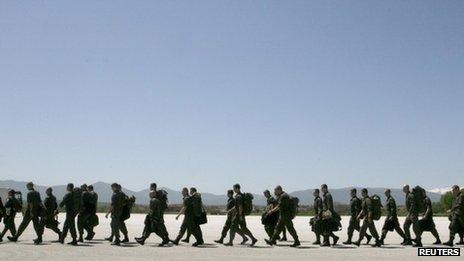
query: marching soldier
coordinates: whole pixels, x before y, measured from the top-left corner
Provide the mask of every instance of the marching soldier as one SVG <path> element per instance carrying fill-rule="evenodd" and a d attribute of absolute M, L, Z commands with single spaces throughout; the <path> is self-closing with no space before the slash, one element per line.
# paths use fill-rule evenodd
<path fill-rule="evenodd" d="M 223 244 L 223 240 L 227 237 L 227 233 L 230 229 L 232 221 L 233 216 L 235 215 L 235 211 L 236 211 L 234 207 L 235 205 L 234 194 L 233 190 L 229 190 L 228 189 L 227 194 L 228 199 L 226 207 L 227 218 L 222 230 L 220 239 L 213 241 L 220 244 Z M 240 229 L 238 229 L 237 232 L 243 239 L 241 245 L 245 244 L 248 240 L 248 238 L 244 235 Z"/>
<path fill-rule="evenodd" d="M 312 243 L 314 244 L 312 245 L 319 245 L 321 244 L 320 237 L 323 231 L 321 226 L 323 207 L 322 199 L 320 197 L 320 190 L 316 188 L 313 192 L 314 200 L 313 206 L 314 210 L 314 217 L 310 219 L 310 224 L 312 228 L 312 231 L 315 233 L 316 237 L 316 241 Z"/>
<path fill-rule="evenodd" d="M 139 244 L 144 245 L 145 241 L 150 235 L 153 232 L 161 238 L 162 238 L 162 242 L 157 246 L 163 246 L 169 243 L 169 239 L 168 236 L 167 231 L 163 231 L 162 226 L 159 224 L 164 223 L 162 205 L 161 201 L 157 198 L 157 194 L 156 190 L 151 190 L 149 194 L 150 200 L 150 209 L 148 214 L 148 218 L 145 219 L 145 227 L 143 233 L 141 237 L 135 239 Z"/>
<path fill-rule="evenodd" d="M 424 199 L 424 203 L 426 210 L 422 218 L 418 222 L 418 233 L 416 234 L 416 238 L 414 239 L 415 245 L 413 246 L 418 247 L 422 247 L 422 245 L 421 236 L 424 231 L 430 231 L 432 234 L 436 239 L 436 241 L 432 244 L 436 245 L 441 244 L 441 239 L 440 241 L 439 235 L 434 222 L 433 219 L 433 213 L 432 204 L 430 198 L 426 196 L 426 191 L 422 189 L 422 196 Z"/>
<path fill-rule="evenodd" d="M 349 225 L 347 231 L 348 237 L 347 241 L 343 242 L 343 244 L 352 244 L 352 239 L 354 231 L 360 231 L 360 222 L 358 218 L 358 216 L 362 210 L 361 205 L 361 201 L 357 196 L 357 192 L 356 188 L 354 188 L 350 190 L 351 201 L 350 199 L 350 216 Z M 368 245 L 371 240 L 372 236 L 366 233 L 367 243 Z"/>
<path fill-rule="evenodd" d="M 21 211 L 22 209 L 22 202 L 19 201 L 15 196 L 16 192 L 13 190 L 9 190 L 8 193 L 8 197 L 6 200 L 4 207 L 4 228 L 2 232 L 0 234 L 0 242 L 2 242 L 2 240 L 5 234 L 9 231 L 13 237 L 16 233 L 15 219 L 16 213 Z"/>
<path fill-rule="evenodd" d="M 397 213 L 397 208 L 395 200 L 391 195 L 391 190 L 386 188 L 385 193 L 386 198 L 386 203 L 385 208 L 387 213 L 382 230 L 382 234 L 381 236 L 380 243 L 383 245 L 388 231 L 392 231 L 395 230 L 403 239 L 404 242 L 406 238 L 406 237 L 399 223 Z"/>
<path fill-rule="evenodd" d="M 74 185 L 70 182 L 67 186 L 67 192 L 63 198 L 63 199 L 59 206 L 62 208 L 65 207 L 66 212 L 66 216 L 61 237 L 59 241 L 63 244 L 69 230 L 72 238 L 72 241 L 67 244 L 73 245 L 77 245 L 77 237 L 75 220 L 78 213 L 78 209 L 79 205 L 78 202 L 76 202 L 79 197 L 74 189 Z"/>
<path fill-rule="evenodd" d="M 373 247 L 379 247 L 381 246 L 378 235 L 373 218 L 372 202 L 371 199 L 368 194 L 368 190 L 365 188 L 361 191 L 363 199 L 362 202 L 362 209 L 359 215 L 358 214 L 358 219 L 364 219 L 362 225 L 360 229 L 360 233 L 358 241 L 354 243 L 355 245 L 359 246 L 362 240 L 366 234 L 367 229 L 369 228 L 369 231 L 376 241 Z"/>
<path fill-rule="evenodd" d="M 452 188 L 452 193 L 455 198 L 453 202 L 452 207 L 449 211 L 451 213 L 450 218 L 451 222 L 449 226 L 450 235 L 449 236 L 449 240 L 442 244 L 449 246 L 453 246 L 454 242 L 455 234 L 464 231 L 464 194 L 460 190 L 459 185 L 454 185 Z M 461 239 L 462 241 L 462 236 Z"/>
<path fill-rule="evenodd" d="M 338 231 L 341 226 L 341 219 L 339 215 L 335 212 L 333 204 L 333 200 L 332 195 L 329 193 L 327 184 L 321 184 L 321 190 L 323 193 L 322 204 L 323 202 L 323 218 L 322 225 L 323 229 L 324 241 L 321 246 L 330 246 L 329 238 L 332 237 L 333 239 L 333 245 L 336 245 L 339 239 L 339 237 L 334 234 L 333 231 Z"/>
<path fill-rule="evenodd" d="M 46 197 L 45 197 L 43 202 L 44 208 L 44 214 L 42 220 L 43 226 L 50 229 L 55 232 L 58 236 L 58 242 L 60 239 L 62 234 L 59 228 L 58 227 L 59 223 L 57 219 L 58 211 L 58 206 L 56 198 L 53 194 L 53 189 L 50 187 L 46 189 Z"/>
<path fill-rule="evenodd" d="M 412 245 L 412 240 L 410 232 L 410 228 L 412 224 L 414 232 L 416 236 L 419 231 L 417 221 L 418 223 L 418 213 L 419 211 L 415 201 L 414 196 L 410 191 L 410 189 L 409 185 L 404 185 L 403 188 L 403 192 L 404 192 L 406 196 L 405 203 L 408 214 L 407 215 L 405 221 L 403 225 L 403 229 L 405 234 L 405 239 L 402 244 L 403 245 Z"/>
<path fill-rule="evenodd" d="M 279 218 L 273 236 L 269 240 L 265 239 L 266 243 L 270 245 L 275 245 L 277 239 L 285 227 L 294 239 L 294 243 L 290 247 L 297 247 L 301 245 L 297 234 L 294 228 L 292 217 L 292 211 L 290 207 L 291 203 L 290 202 L 291 198 L 288 194 L 284 192 L 281 186 L 277 186 L 274 190 L 274 194 L 278 197 L 278 205 L 268 212 L 268 215 L 273 215 L 271 214 L 279 210 Z"/>
<path fill-rule="evenodd" d="M 26 211 L 23 216 L 23 219 L 18 229 L 17 233 L 13 236 L 7 238 L 11 241 L 16 242 L 20 236 L 24 231 L 32 220 L 34 228 L 37 235 L 37 239 L 33 240 L 35 245 L 42 243 L 43 228 L 40 219 L 42 213 L 43 207 L 41 198 L 39 192 L 34 190 L 34 184 L 30 181 L 26 186 L 28 190 L 27 199 L 27 207 Z"/>

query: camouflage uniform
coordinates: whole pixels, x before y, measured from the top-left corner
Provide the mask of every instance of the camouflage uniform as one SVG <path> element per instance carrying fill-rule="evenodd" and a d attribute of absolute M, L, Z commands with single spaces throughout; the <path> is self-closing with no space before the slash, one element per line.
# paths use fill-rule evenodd
<path fill-rule="evenodd" d="M 386 201 L 385 210 L 386 208 L 387 213 L 382 230 L 382 234 L 381 239 L 382 243 L 386 236 L 388 232 L 388 231 L 392 231 L 395 230 L 404 240 L 406 237 L 399 223 L 397 213 L 397 208 L 396 203 L 393 197 L 389 196 Z"/>

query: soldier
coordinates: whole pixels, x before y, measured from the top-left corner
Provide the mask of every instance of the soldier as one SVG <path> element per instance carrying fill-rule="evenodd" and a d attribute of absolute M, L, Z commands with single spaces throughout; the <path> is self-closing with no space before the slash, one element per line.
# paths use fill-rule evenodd
<path fill-rule="evenodd" d="M 75 220 L 77 215 L 79 206 L 77 202 L 76 202 L 79 197 L 74 189 L 74 185 L 70 182 L 67 186 L 67 192 L 63 198 L 63 199 L 59 206 L 62 208 L 65 207 L 66 212 L 66 216 L 65 221 L 63 227 L 62 235 L 59 241 L 63 245 L 69 229 L 72 239 L 73 240 L 67 244 L 73 245 L 77 245 L 77 237 Z"/>
<path fill-rule="evenodd" d="M 274 212 L 279 211 L 279 218 L 273 236 L 269 240 L 265 239 L 266 243 L 270 245 L 276 245 L 276 240 L 282 231 L 285 226 L 288 231 L 293 238 L 295 242 L 290 247 L 296 247 L 301 245 L 296 232 L 293 225 L 292 217 L 291 202 L 290 203 L 291 198 L 288 194 L 284 192 L 281 186 L 277 186 L 274 190 L 274 194 L 278 197 L 278 205 L 267 213 L 270 215 Z"/>
<path fill-rule="evenodd" d="M 312 243 L 315 245 L 319 245 L 321 244 L 320 237 L 323 231 L 321 226 L 323 207 L 322 199 L 320 197 L 320 190 L 316 188 L 313 192 L 314 200 L 313 206 L 314 210 L 314 217 L 310 220 L 310 224 L 312 228 L 312 231 L 315 233 L 316 237 L 316 241 Z"/>
<path fill-rule="evenodd" d="M 277 222 L 279 217 L 279 213 L 277 211 L 272 213 L 270 213 L 271 210 L 275 208 L 278 204 L 278 203 L 275 198 L 271 196 L 271 194 L 269 190 L 264 190 L 263 194 L 267 201 L 267 204 L 262 219 L 263 225 L 264 223 L 265 230 L 269 237 L 269 239 L 273 236 Z"/>
<path fill-rule="evenodd" d="M 453 202 L 452 208 L 447 211 L 451 213 L 450 218 L 451 222 L 449 226 L 450 235 L 449 236 L 449 240 L 442 244 L 453 247 L 454 243 L 455 234 L 464 231 L 464 194 L 460 190 L 459 185 L 454 185 L 452 188 L 452 193 L 455 198 Z"/>
<path fill-rule="evenodd" d="M 230 230 L 231 225 L 233 216 L 235 215 L 235 210 L 234 205 L 235 207 L 234 192 L 233 190 L 229 190 L 228 189 L 227 194 L 228 199 L 226 207 L 227 218 L 222 230 L 220 239 L 218 240 L 213 241 L 220 244 L 223 244 L 223 240 L 224 240 L 226 236 L 228 231 Z M 241 243 L 242 245 L 246 243 L 248 239 L 239 228 L 237 232 L 243 239 Z"/>
<path fill-rule="evenodd" d="M 8 193 L 8 197 L 6 200 L 4 208 L 4 224 L 5 226 L 3 230 L 0 234 L 0 242 L 2 242 L 2 240 L 5 234 L 9 231 L 13 237 L 16 233 L 16 227 L 14 222 L 15 220 L 16 213 L 22 209 L 22 204 L 15 196 L 16 192 L 13 190 L 9 190 Z"/>
<path fill-rule="evenodd" d="M 429 197 L 427 197 L 426 192 L 425 190 L 422 190 L 422 195 L 424 199 L 424 203 L 426 211 L 425 212 L 422 218 L 418 222 L 418 228 L 419 228 L 418 232 L 414 241 L 415 242 L 414 247 L 422 247 L 422 245 L 421 236 L 424 231 L 430 231 L 435 238 L 437 240 L 432 244 L 436 245 L 441 244 L 441 240 L 440 240 L 438 232 L 437 232 L 435 224 L 433 220 L 433 214 L 432 203 Z"/>
<path fill-rule="evenodd" d="M 202 235 L 202 231 L 199 223 L 198 220 L 205 212 L 202 201 L 201 194 L 196 191 L 198 190 L 194 187 L 190 187 L 190 196 L 191 200 L 192 208 L 193 221 L 191 225 L 191 229 L 189 229 L 192 234 L 196 238 L 196 242 L 191 245 L 193 246 L 198 246 L 204 244 L 203 236 Z"/>
<path fill-rule="evenodd" d="M 321 246 L 330 246 L 329 238 L 332 237 L 333 239 L 333 245 L 336 245 L 339 239 L 339 237 L 334 234 L 333 231 L 338 231 L 341 226 L 341 219 L 339 215 L 335 212 L 333 204 L 333 200 L 332 195 L 329 193 L 327 184 L 321 184 L 321 190 L 323 194 L 322 202 L 323 204 L 323 218 L 322 225 L 323 229 L 324 241 Z"/>
<path fill-rule="evenodd" d="M 160 226 L 160 223 L 164 223 L 162 212 L 162 205 L 161 201 L 157 198 L 157 194 L 156 190 L 151 190 L 149 194 L 150 200 L 150 209 L 148 215 L 148 223 L 145 219 L 145 227 L 143 233 L 141 237 L 135 239 L 139 244 L 144 245 L 145 241 L 150 235 L 153 232 L 162 238 L 162 242 L 157 246 L 163 246 L 169 243 L 168 233 L 159 229 L 164 226 Z"/>
<path fill-rule="evenodd" d="M 394 230 L 402 237 L 404 242 L 406 237 L 399 223 L 397 213 L 397 208 L 395 200 L 391 195 L 391 190 L 386 188 L 385 193 L 384 193 L 387 199 L 386 198 L 386 203 L 385 208 L 387 213 L 382 230 L 382 234 L 381 236 L 380 243 L 383 245 L 388 231 L 392 231 Z"/>
<path fill-rule="evenodd" d="M 184 214 L 184 219 L 181 226 L 179 233 L 176 239 L 172 241 L 175 245 L 178 245 L 180 240 L 186 231 L 189 231 L 195 237 L 196 241 L 192 246 L 197 246 L 203 244 L 202 232 L 198 223 L 196 222 L 195 217 L 201 213 L 202 209 L 202 204 L 200 195 L 197 192 L 195 188 L 190 188 L 190 197 L 188 188 L 183 188 L 182 192 L 183 198 L 183 206 L 176 218 L 177 221 L 181 214 Z M 194 210 L 194 208 L 199 208 L 199 210 Z M 201 211 L 198 213 L 196 212 Z"/>
<path fill-rule="evenodd" d="M 126 225 L 122 219 L 123 211 L 127 201 L 126 202 L 127 197 L 125 193 L 121 191 L 121 187 L 118 183 L 114 183 L 110 185 L 113 192 L 110 208 L 105 216 L 107 219 L 111 213 L 111 224 L 110 222 L 112 232 L 110 237 L 105 239 L 111 242 L 114 236 L 114 242 L 111 244 L 118 246 L 122 243 L 129 242 Z M 124 239 L 122 242 L 120 239 L 120 230 L 124 235 Z"/>
<path fill-rule="evenodd" d="M 84 239 L 88 240 L 92 240 L 95 235 L 94 228 L 98 223 L 97 209 L 98 199 L 98 195 L 94 190 L 94 189 L 93 185 L 89 185 L 87 188 L 89 195 L 89 199 L 86 206 L 85 207 L 89 214 L 90 218 L 88 225 L 88 233 L 86 238 Z"/>
<path fill-rule="evenodd" d="M 417 221 L 418 223 L 418 211 L 419 213 L 418 207 L 417 207 L 415 202 L 414 195 L 410 192 L 410 188 L 409 185 L 404 185 L 403 188 L 403 192 L 404 192 L 406 196 L 405 203 L 408 213 L 405 219 L 405 221 L 403 225 L 403 229 L 405 234 L 405 239 L 402 244 L 403 245 L 412 245 L 412 242 L 410 232 L 410 228 L 412 224 L 414 232 L 416 236 L 419 231 Z"/>
<path fill-rule="evenodd" d="M 58 211 L 58 206 L 56 198 L 53 194 L 53 189 L 50 187 L 46 189 L 46 197 L 45 197 L 43 202 L 44 206 L 44 214 L 42 220 L 43 226 L 50 229 L 55 232 L 58 236 L 58 242 L 60 239 L 62 234 L 59 228 L 58 227 L 59 223 L 57 219 Z"/>
<path fill-rule="evenodd" d="M 355 230 L 358 231 L 360 230 L 360 223 L 358 218 L 357 218 L 359 214 L 361 211 L 361 201 L 357 196 L 357 192 L 356 188 L 354 188 L 350 190 L 351 201 L 350 199 L 350 216 L 349 225 L 347 230 L 348 237 L 347 241 L 343 242 L 343 244 L 352 244 L 352 240 L 353 234 Z M 367 243 L 368 245 L 371 240 L 372 236 L 366 233 Z"/>
<path fill-rule="evenodd" d="M 32 220 L 34 228 L 38 238 L 34 240 L 34 244 L 38 244 L 42 243 L 43 228 L 40 219 L 41 212 L 43 207 L 41 198 L 40 193 L 34 190 L 34 185 L 31 181 L 26 186 L 28 190 L 27 199 L 27 207 L 26 211 L 23 216 L 23 219 L 18 229 L 17 233 L 13 236 L 7 238 L 11 241 L 16 242 L 20 236 L 24 231 Z"/>
<path fill-rule="evenodd" d="M 381 246 L 378 234 L 375 225 L 373 218 L 373 208 L 371 199 L 368 194 L 368 190 L 365 188 L 363 188 L 361 194 L 362 192 L 362 198 L 363 196 L 361 207 L 361 211 L 358 216 L 358 220 L 360 219 L 364 219 L 361 227 L 358 241 L 354 243 L 355 245 L 359 246 L 362 240 L 366 234 L 367 229 L 369 228 L 371 234 L 374 238 L 376 242 L 373 246 L 374 247 L 379 247 Z"/>
<path fill-rule="evenodd" d="M 254 237 L 250 230 L 247 228 L 246 223 L 245 215 L 243 211 L 244 198 L 239 184 L 234 184 L 233 189 L 236 195 L 234 199 L 235 203 L 235 210 L 230 230 L 230 235 L 229 242 L 223 245 L 228 246 L 232 246 L 235 235 L 239 229 L 248 237 L 252 240 L 250 246 L 254 246 L 258 240 Z"/>
<path fill-rule="evenodd" d="M 87 233 L 87 238 L 90 234 L 90 221 L 92 213 L 91 213 L 89 208 L 91 203 L 91 199 L 90 194 L 88 191 L 88 188 L 86 184 L 82 184 L 80 188 L 82 195 L 81 193 L 82 201 L 82 206 L 80 209 L 77 220 L 77 224 L 79 235 L 78 241 L 83 243 L 84 239 L 83 235 L 84 233 L 84 229 Z"/>

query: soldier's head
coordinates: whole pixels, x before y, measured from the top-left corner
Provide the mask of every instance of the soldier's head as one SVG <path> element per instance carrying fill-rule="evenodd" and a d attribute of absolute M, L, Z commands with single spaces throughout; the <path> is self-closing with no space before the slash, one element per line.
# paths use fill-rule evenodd
<path fill-rule="evenodd" d="M 390 189 L 386 189 L 384 193 L 387 198 L 391 196 L 391 190 Z"/>
<path fill-rule="evenodd" d="M 408 184 L 405 184 L 403 187 L 403 192 L 406 194 L 410 193 L 410 188 Z"/>
<path fill-rule="evenodd" d="M 352 188 L 350 191 L 350 195 L 351 197 L 355 197 L 357 194 L 357 189 L 356 188 Z"/>
<path fill-rule="evenodd" d="M 118 191 L 118 184 L 116 183 L 112 183 L 111 186 L 112 191 L 114 192 Z"/>
<path fill-rule="evenodd" d="M 184 198 L 185 197 L 189 195 L 189 189 L 186 187 L 185 186 L 182 190 L 182 194 Z"/>
<path fill-rule="evenodd" d="M 363 188 L 361 191 L 361 195 L 364 197 L 368 196 L 368 192 L 367 188 Z"/>
<path fill-rule="evenodd" d="M 235 193 L 239 193 L 241 189 L 240 184 L 234 184 L 233 186 L 233 190 Z"/>
<path fill-rule="evenodd" d="M 452 188 L 452 193 L 455 197 L 456 196 L 458 195 L 460 191 L 460 187 L 457 185 L 453 185 Z"/>
<path fill-rule="evenodd" d="M 88 189 L 88 188 L 87 184 L 83 183 L 85 184 L 82 184 L 80 188 L 81 188 L 82 191 L 87 191 Z"/>
<path fill-rule="evenodd" d="M 265 190 L 263 193 L 264 197 L 266 198 L 270 198 L 271 196 L 271 194 L 269 190 Z"/>
<path fill-rule="evenodd" d="M 276 186 L 274 190 L 274 194 L 277 196 L 280 196 L 283 192 L 283 190 L 281 186 L 279 185 L 277 186 Z"/>
<path fill-rule="evenodd" d="M 34 188 L 34 184 L 32 182 L 28 182 L 30 183 L 27 183 L 26 188 L 29 190 L 33 190 Z"/>
<path fill-rule="evenodd" d="M 122 190 L 122 186 L 119 184 L 117 184 L 117 187 L 120 192 Z"/>
<path fill-rule="evenodd" d="M 149 197 L 152 199 L 156 197 L 156 191 L 151 190 L 149 193 Z"/>
<path fill-rule="evenodd" d="M 45 191 L 48 196 L 52 195 L 53 189 L 50 187 L 49 187 L 45 190 L 47 191 Z"/>
<path fill-rule="evenodd" d="M 234 191 L 232 190 L 228 190 L 227 193 L 228 198 L 229 198 L 233 197 Z"/>
<path fill-rule="evenodd" d="M 73 191 L 74 187 L 74 184 L 72 183 L 68 183 L 67 186 L 67 191 Z"/>
<path fill-rule="evenodd" d="M 198 190 L 194 187 L 191 187 L 190 190 L 190 195 L 192 195 L 196 193 L 197 191 Z"/>
<path fill-rule="evenodd" d="M 89 185 L 87 188 L 89 192 L 92 192 L 94 189 L 93 185 Z"/>
<path fill-rule="evenodd" d="M 318 197 L 320 195 L 320 191 L 317 187 L 315 190 L 314 188 L 313 195 L 314 197 Z"/>
<path fill-rule="evenodd" d="M 15 194 L 15 190 L 12 189 L 8 191 L 8 196 L 14 196 Z"/>
<path fill-rule="evenodd" d="M 157 184 L 155 183 L 151 183 L 150 186 L 150 190 L 156 191 L 157 189 Z"/>
<path fill-rule="evenodd" d="M 327 184 L 322 184 L 321 186 L 321 190 L 324 194 L 328 192 L 328 188 Z"/>

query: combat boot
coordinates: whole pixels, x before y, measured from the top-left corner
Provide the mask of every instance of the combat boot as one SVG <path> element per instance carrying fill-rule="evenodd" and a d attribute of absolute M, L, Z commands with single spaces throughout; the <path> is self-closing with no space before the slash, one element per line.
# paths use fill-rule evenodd
<path fill-rule="evenodd" d="M 7 239 L 12 242 L 17 242 L 18 238 L 15 236 L 7 236 Z"/>
<path fill-rule="evenodd" d="M 113 243 L 110 245 L 119 246 L 120 246 L 121 242 L 118 237 L 117 239 L 115 239 Z"/>
<path fill-rule="evenodd" d="M 123 241 L 122 239 L 121 243 L 128 243 L 129 241 L 129 239 L 127 235 L 125 235 Z"/>
<path fill-rule="evenodd" d="M 368 246 L 372 238 L 372 236 L 368 235 L 366 235 L 367 242 L 366 243 Z"/>
<path fill-rule="evenodd" d="M 334 235 L 333 238 L 333 245 L 336 245 L 339 239 L 339 237 Z"/>
<path fill-rule="evenodd" d="M 446 242 L 443 243 L 443 245 L 453 247 L 454 245 L 453 241 L 455 240 L 450 238 L 450 240 Z"/>
<path fill-rule="evenodd" d="M 270 245 L 273 246 L 271 245 L 276 245 L 276 241 L 271 239 L 270 240 L 266 239 L 265 240 L 266 244 Z"/>
<path fill-rule="evenodd" d="M 77 246 L 78 244 L 77 240 L 75 239 L 77 238 L 73 238 L 73 240 L 67 244 L 70 245 Z"/>
<path fill-rule="evenodd" d="M 145 237 L 141 237 L 139 238 L 135 238 L 135 241 L 141 245 L 144 245 L 146 238 Z"/>
<path fill-rule="evenodd" d="M 289 246 L 292 247 L 297 247 L 301 245 L 301 244 L 299 240 L 295 240 L 293 244 Z"/>
<path fill-rule="evenodd" d="M 438 239 L 432 244 L 434 245 L 438 245 L 442 244 L 441 240 L 439 239 Z"/>
<path fill-rule="evenodd" d="M 243 245 L 247 243 L 246 242 L 248 241 L 248 238 L 247 237 L 243 237 L 243 239 L 241 243 L 239 244 Z"/>
<path fill-rule="evenodd" d="M 221 238 L 217 240 L 214 240 L 214 242 L 219 244 L 223 244 L 223 238 Z"/>

